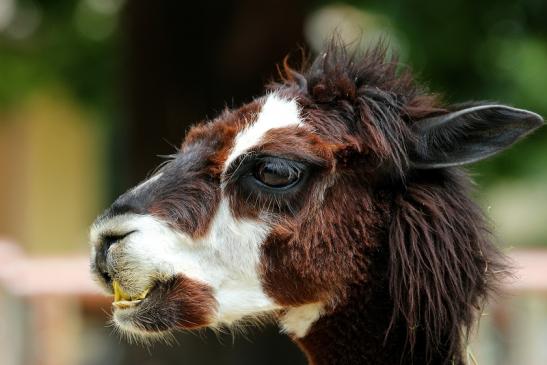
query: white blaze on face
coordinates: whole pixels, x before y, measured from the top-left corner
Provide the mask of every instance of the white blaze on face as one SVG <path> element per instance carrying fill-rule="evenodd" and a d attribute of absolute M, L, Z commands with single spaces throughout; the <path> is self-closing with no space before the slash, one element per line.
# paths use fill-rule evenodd
<path fill-rule="evenodd" d="M 302 124 L 299 114 L 298 106 L 295 100 L 287 100 L 280 97 L 276 94 L 270 94 L 267 98 L 255 122 L 237 134 L 235 139 L 234 146 L 224 165 L 225 171 L 235 159 L 246 152 L 251 148 L 259 143 L 263 137 L 269 130 L 293 126 L 301 126 Z"/>

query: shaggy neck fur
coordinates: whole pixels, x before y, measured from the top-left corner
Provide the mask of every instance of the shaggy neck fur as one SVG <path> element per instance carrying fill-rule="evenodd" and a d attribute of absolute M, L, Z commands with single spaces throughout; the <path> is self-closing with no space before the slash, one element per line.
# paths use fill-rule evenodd
<path fill-rule="evenodd" d="M 363 238 L 356 234 L 353 243 L 367 259 L 365 278 L 351 284 L 344 295 L 344 299 L 313 324 L 306 335 L 296 341 L 308 357 L 310 364 L 464 364 L 467 335 L 484 300 L 504 271 L 503 259 L 493 245 L 481 211 L 469 198 L 469 179 L 458 169 L 443 171 L 429 171 L 413 177 L 393 196 L 394 204 L 383 215 L 389 222 L 386 232 L 379 235 L 378 245 L 366 246 L 362 244 Z"/>
<path fill-rule="evenodd" d="M 438 348 L 432 353 L 427 353 L 426 346 L 429 340 L 423 329 L 419 329 L 413 333 L 415 343 L 413 351 L 409 347 L 408 338 L 408 327 L 403 320 L 397 320 L 396 325 L 391 324 L 391 317 L 394 304 L 389 294 L 389 284 L 385 276 L 377 275 L 370 285 L 357 285 L 351 288 L 346 303 L 336 307 L 333 312 L 322 317 L 312 326 L 306 336 L 295 341 L 307 356 L 309 364 L 316 365 L 353 364 L 381 365 L 392 364 L 452 364 L 459 365 L 463 363 L 459 354 L 455 356 L 445 347 Z M 388 262 L 388 254 L 384 250 L 376 254 L 374 267 L 380 272 L 386 272 Z M 451 363 L 450 359 L 457 357 L 457 361 Z M 460 339 L 454 339 L 456 343 Z"/>
<path fill-rule="evenodd" d="M 417 340 L 417 349 L 411 354 L 406 339 L 406 326 L 400 321 L 393 328 L 388 337 L 384 335 L 389 329 L 391 317 L 388 308 L 393 308 L 393 303 L 386 288 L 388 284 L 385 278 L 379 277 L 380 282 L 375 282 L 371 288 L 366 285 L 351 287 L 348 300 L 345 304 L 337 307 L 335 311 L 319 319 L 312 327 L 304 338 L 296 339 L 297 343 L 305 353 L 310 364 L 316 365 L 351 364 L 383 365 L 388 364 L 426 364 L 426 356 L 424 344 L 426 340 L 422 332 Z M 431 356 L 431 364 L 441 364 L 449 355 L 445 349 Z M 385 269 L 387 254 L 381 252 L 383 264 Z"/>

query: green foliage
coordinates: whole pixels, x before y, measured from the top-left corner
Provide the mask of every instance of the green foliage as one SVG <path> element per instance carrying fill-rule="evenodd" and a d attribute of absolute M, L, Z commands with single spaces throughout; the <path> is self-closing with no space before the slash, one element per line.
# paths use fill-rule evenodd
<path fill-rule="evenodd" d="M 115 30 L 117 19 L 116 9 L 93 8 L 94 1 L 49 1 L 44 0 L 36 2 L 17 1 L 15 11 L 9 22 L 0 32 L 0 105 L 7 105 L 17 103 L 37 90 L 46 89 L 51 86 L 64 88 L 92 109 L 99 111 L 108 109 L 112 102 L 115 77 L 118 64 L 115 45 L 117 36 Z"/>

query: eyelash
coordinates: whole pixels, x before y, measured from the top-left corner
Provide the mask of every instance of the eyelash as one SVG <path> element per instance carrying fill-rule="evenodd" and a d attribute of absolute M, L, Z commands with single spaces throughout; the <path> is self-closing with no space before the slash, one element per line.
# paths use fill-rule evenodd
<path fill-rule="evenodd" d="M 300 182 L 302 175 L 302 168 L 289 161 L 285 160 L 276 159 L 272 161 L 268 159 L 265 161 L 258 161 L 252 170 L 252 174 L 255 179 L 257 184 L 263 187 L 279 191 L 283 190 L 287 190 L 295 186 Z M 268 178 L 273 181 L 267 182 Z"/>
<path fill-rule="evenodd" d="M 241 203 L 234 205 L 243 209 L 241 214 L 250 214 L 245 209 L 249 208 L 254 212 L 258 211 L 294 215 L 301 209 L 306 200 L 304 196 L 310 181 L 311 176 L 316 174 L 316 169 L 321 167 L 312 163 L 274 156 L 259 154 L 249 154 L 238 158 L 231 164 L 224 177 L 223 181 L 224 191 L 227 196 Z M 281 187 L 269 186 L 257 180 L 255 173 L 260 164 L 270 163 L 282 169 L 289 169 L 299 174 L 296 183 Z M 273 180 L 275 186 L 276 179 Z"/>
<path fill-rule="evenodd" d="M 299 161 L 267 155 L 245 155 L 233 162 L 232 165 L 234 171 L 227 174 L 226 184 L 237 183 L 253 190 L 258 190 L 262 193 L 282 194 L 288 192 L 299 185 L 302 185 L 308 174 L 308 167 L 306 163 Z M 269 163 L 289 169 L 300 177 L 294 183 L 286 187 L 276 188 L 263 183 L 256 179 L 255 173 L 259 165 Z"/>

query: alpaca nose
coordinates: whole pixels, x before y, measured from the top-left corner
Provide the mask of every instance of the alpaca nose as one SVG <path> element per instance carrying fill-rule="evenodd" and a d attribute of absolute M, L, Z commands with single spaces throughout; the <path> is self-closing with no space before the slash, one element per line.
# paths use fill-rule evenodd
<path fill-rule="evenodd" d="M 111 273 L 108 267 L 107 260 L 109 250 L 112 245 L 119 242 L 135 231 L 131 231 L 124 234 L 118 234 L 120 235 L 113 234 L 103 235 L 97 249 L 95 260 L 95 265 L 98 272 L 108 285 L 111 283 L 112 279 Z"/>

